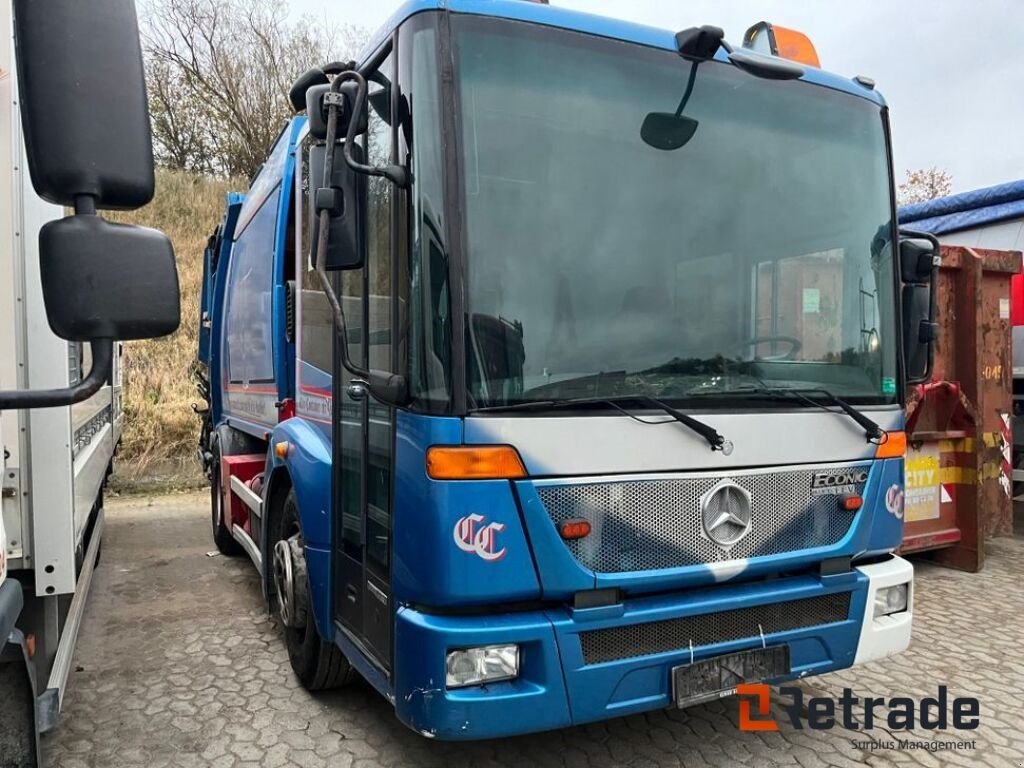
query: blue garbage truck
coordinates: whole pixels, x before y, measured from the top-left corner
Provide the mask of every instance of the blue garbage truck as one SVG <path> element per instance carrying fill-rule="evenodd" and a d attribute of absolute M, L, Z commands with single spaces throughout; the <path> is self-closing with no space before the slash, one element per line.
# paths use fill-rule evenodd
<path fill-rule="evenodd" d="M 206 249 L 198 359 L 205 408 L 198 457 L 210 476 L 212 536 L 223 554 L 246 554 L 259 569 L 269 609 L 280 619 L 293 671 L 309 690 L 341 685 L 359 674 L 392 703 L 400 720 L 428 738 L 479 739 L 551 729 L 728 696 L 742 683 L 776 683 L 887 657 L 908 647 L 912 626 L 913 569 L 896 554 L 903 526 L 904 387 L 929 376 L 934 317 L 935 241 L 896 229 L 888 108 L 871 80 L 823 72 L 808 38 L 762 21 L 733 45 L 712 25 L 670 32 L 523 0 L 414 0 L 393 15 L 358 62 L 330 63 L 299 76 L 289 95 L 296 109 L 246 194 L 232 194 Z"/>

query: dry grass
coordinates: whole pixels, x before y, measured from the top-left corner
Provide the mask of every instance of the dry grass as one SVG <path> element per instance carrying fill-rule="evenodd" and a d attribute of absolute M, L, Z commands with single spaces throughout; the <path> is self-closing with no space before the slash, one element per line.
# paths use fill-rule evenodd
<path fill-rule="evenodd" d="M 190 372 L 197 350 L 199 299 L 203 267 L 202 258 L 207 239 L 223 215 L 225 196 L 228 191 L 247 188 L 244 181 L 213 179 L 189 173 L 159 169 L 157 173 L 155 199 L 140 211 L 111 217 L 116 219 L 159 229 L 168 234 L 174 244 L 181 290 L 181 323 L 177 333 L 162 339 L 126 343 L 124 353 L 124 408 L 126 417 L 121 456 L 130 474 L 143 475 L 157 467 L 186 466 L 195 449 L 199 420 L 190 406 L 199 400 Z"/>

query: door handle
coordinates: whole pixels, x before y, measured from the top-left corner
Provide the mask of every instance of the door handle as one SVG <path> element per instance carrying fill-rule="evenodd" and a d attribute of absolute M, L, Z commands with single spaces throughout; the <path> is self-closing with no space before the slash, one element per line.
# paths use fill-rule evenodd
<path fill-rule="evenodd" d="M 352 603 L 356 603 L 358 599 L 358 592 L 355 586 L 351 585 L 347 585 L 346 592 L 347 599 Z"/>
<path fill-rule="evenodd" d="M 352 379 L 345 389 L 347 395 L 351 400 L 360 401 L 365 399 L 368 393 L 368 384 L 364 381 L 357 379 Z"/>

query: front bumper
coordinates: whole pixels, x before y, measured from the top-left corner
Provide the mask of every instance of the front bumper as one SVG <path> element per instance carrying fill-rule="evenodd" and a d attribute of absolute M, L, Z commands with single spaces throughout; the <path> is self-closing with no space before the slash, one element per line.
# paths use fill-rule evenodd
<path fill-rule="evenodd" d="M 894 655 L 904 650 L 909 646 L 911 638 L 914 593 L 913 580 L 913 565 L 902 558 L 894 556 L 886 560 L 857 568 L 868 580 L 865 615 L 862 621 L 854 664 L 860 664 Z M 873 607 L 876 594 L 879 589 L 909 582 L 907 611 L 873 619 Z"/>
<path fill-rule="evenodd" d="M 673 667 L 717 655 L 768 645 L 789 644 L 793 678 L 830 671 L 898 653 L 909 645 L 912 616 L 912 587 L 907 612 L 874 620 L 872 606 L 877 588 L 913 580 L 912 566 L 899 557 L 832 576 L 804 576 L 633 599 L 614 606 L 577 610 L 568 607 L 497 615 L 436 615 L 402 607 L 397 614 L 394 689 L 396 713 L 406 724 L 426 736 L 447 739 L 484 739 L 552 729 L 669 706 L 671 699 L 670 672 Z M 445 688 L 445 656 L 449 649 L 518 642 L 521 650 L 520 676 L 514 680 L 451 690 Z"/>

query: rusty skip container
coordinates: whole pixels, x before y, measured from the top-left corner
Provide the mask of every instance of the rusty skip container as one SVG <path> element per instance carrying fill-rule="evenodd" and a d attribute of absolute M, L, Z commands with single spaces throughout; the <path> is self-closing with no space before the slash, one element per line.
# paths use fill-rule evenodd
<path fill-rule="evenodd" d="M 1012 369 L 1010 307 L 1010 278 L 1021 271 L 1021 252 L 975 249 L 959 246 L 943 246 L 938 279 L 938 316 L 939 328 L 932 379 L 907 391 L 907 421 L 908 451 L 906 460 L 905 523 L 902 553 L 933 550 L 935 561 L 970 572 L 982 569 L 985 538 L 1012 533 L 1012 426 Z"/>

